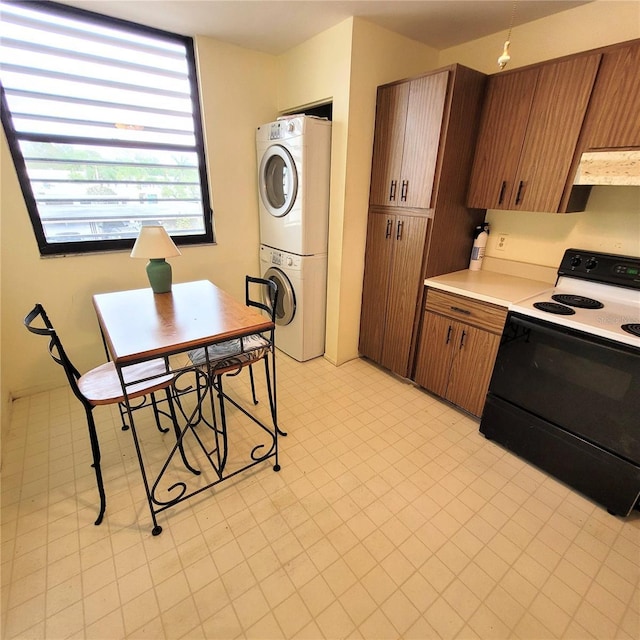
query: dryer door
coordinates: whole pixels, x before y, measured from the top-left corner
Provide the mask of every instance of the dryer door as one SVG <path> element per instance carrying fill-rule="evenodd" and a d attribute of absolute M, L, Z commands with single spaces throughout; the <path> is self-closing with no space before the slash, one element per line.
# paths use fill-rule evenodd
<path fill-rule="evenodd" d="M 294 289 L 290 280 L 283 271 L 275 267 L 270 267 L 262 277 L 271 280 L 275 282 L 278 288 L 278 299 L 276 311 L 276 325 L 284 326 L 289 324 L 294 318 L 296 311 L 296 298 Z M 269 304 L 269 300 L 265 300 L 265 304 Z"/>
<path fill-rule="evenodd" d="M 298 188 L 298 176 L 294 160 L 287 149 L 279 145 L 272 145 L 265 152 L 260 163 L 259 174 L 259 190 L 261 199 L 268 212 L 275 217 L 285 216 L 292 208 L 296 200 Z"/>

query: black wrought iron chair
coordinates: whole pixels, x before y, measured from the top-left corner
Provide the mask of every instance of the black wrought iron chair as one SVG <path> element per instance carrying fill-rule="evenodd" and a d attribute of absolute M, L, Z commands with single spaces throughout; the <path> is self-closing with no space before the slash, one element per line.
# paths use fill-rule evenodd
<path fill-rule="evenodd" d="M 42 305 L 38 303 L 24 319 L 24 325 L 32 333 L 49 337 L 49 352 L 54 361 L 63 367 L 68 381 L 74 394 L 83 405 L 86 414 L 96 479 L 100 498 L 100 510 L 95 525 L 101 524 L 106 508 L 106 500 L 100 463 L 101 459 L 100 450 L 93 413 L 95 406 L 121 404 L 121 416 L 123 420 L 123 429 L 128 428 L 123 419 L 127 412 L 122 410 L 125 400 L 121 383 L 114 364 L 107 362 L 81 375 L 69 359 Z M 125 367 L 122 371 L 125 382 L 131 383 L 127 388 L 128 401 L 147 396 L 151 397 L 157 425 L 162 432 L 169 431 L 161 427 L 159 420 L 159 411 L 153 394 L 161 389 L 165 391 L 170 412 L 169 416 L 177 429 L 171 394 L 171 386 L 175 376 L 167 371 L 167 366 L 164 360 L 159 359 Z M 131 409 L 142 407 L 138 405 Z"/>
<path fill-rule="evenodd" d="M 287 435 L 278 428 L 277 419 L 275 351 L 275 327 L 268 331 L 234 339 L 207 347 L 189 351 L 188 356 L 193 364 L 208 373 L 214 387 L 222 395 L 222 375 L 235 376 L 248 366 L 253 403 L 258 404 L 252 365 L 264 360 L 267 390 L 274 427 L 280 435 Z M 245 305 L 263 310 L 275 324 L 278 299 L 279 294 L 277 285 L 273 280 L 246 276 L 245 283 Z M 259 291 L 259 295 L 252 295 L 252 289 Z M 221 400 L 221 408 L 224 418 L 224 408 Z"/>

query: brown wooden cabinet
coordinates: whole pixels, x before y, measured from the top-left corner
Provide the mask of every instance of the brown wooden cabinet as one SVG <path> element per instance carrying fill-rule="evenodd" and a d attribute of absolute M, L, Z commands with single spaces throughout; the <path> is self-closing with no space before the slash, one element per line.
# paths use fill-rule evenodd
<path fill-rule="evenodd" d="M 434 289 L 428 290 L 416 361 L 414 380 L 421 386 L 435 394 L 446 399 L 476 416 L 481 416 L 507 312 L 505 308 Z"/>
<path fill-rule="evenodd" d="M 445 70 L 434 74 L 408 81 L 382 86 L 378 90 L 370 198 L 370 204 L 399 207 L 430 208 L 438 150 L 449 72 Z"/>
<path fill-rule="evenodd" d="M 421 311 L 425 277 L 467 268 L 474 229 L 484 218 L 484 211 L 467 209 L 465 202 L 466 191 L 486 76 L 476 71 L 455 65 L 414 79 L 386 85 L 378 90 L 370 204 L 365 259 L 359 345 L 360 353 L 403 377 L 408 377 L 411 373 Z M 395 202 L 390 200 L 392 180 L 396 180 Z M 402 180 L 409 181 L 404 193 Z"/>
<path fill-rule="evenodd" d="M 413 287 L 409 284 L 419 282 L 422 271 L 422 257 L 427 235 L 429 219 L 426 215 L 404 215 L 372 210 L 369 217 L 367 237 L 367 256 L 363 290 L 363 306 L 368 311 L 361 316 L 361 335 L 359 347 L 361 353 L 394 372 L 405 372 L 407 365 L 407 355 L 410 349 L 416 302 Z"/>
<path fill-rule="evenodd" d="M 600 67 L 585 122 L 581 144 L 583 150 L 625 148 L 640 148 L 640 39 L 604 50 Z"/>
<path fill-rule="evenodd" d="M 482 119 L 471 177 L 467 202 L 470 207 L 532 211 L 561 212 L 583 209 L 587 201 L 571 198 L 572 168 L 582 126 L 601 58 L 600 53 L 592 53 L 494 75 L 489 78 Z"/>

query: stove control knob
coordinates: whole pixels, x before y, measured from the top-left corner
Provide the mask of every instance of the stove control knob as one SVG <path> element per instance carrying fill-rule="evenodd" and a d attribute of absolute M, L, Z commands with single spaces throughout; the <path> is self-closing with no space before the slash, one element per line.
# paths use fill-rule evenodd
<path fill-rule="evenodd" d="M 595 258 L 589 258 L 586 263 L 585 266 L 587 270 L 591 270 L 595 268 L 598 264 Z"/>
<path fill-rule="evenodd" d="M 577 267 L 581 265 L 582 260 L 580 256 L 573 256 L 570 261 L 570 265 L 573 267 Z"/>

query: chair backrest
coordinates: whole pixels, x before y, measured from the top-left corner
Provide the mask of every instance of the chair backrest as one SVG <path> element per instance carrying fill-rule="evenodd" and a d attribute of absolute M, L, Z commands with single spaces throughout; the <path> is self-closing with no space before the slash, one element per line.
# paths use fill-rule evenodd
<path fill-rule="evenodd" d="M 275 322 L 278 298 L 278 286 L 273 280 L 254 277 L 250 276 L 246 276 L 245 291 L 245 299 L 246 305 L 256 307 L 266 312 L 270 318 L 272 322 Z M 252 297 L 251 292 L 251 285 L 258 285 L 260 293 L 259 297 Z"/>
<path fill-rule="evenodd" d="M 81 375 L 69 359 L 55 330 L 42 305 L 37 303 L 32 310 L 27 315 L 24 320 L 25 327 L 33 334 L 46 336 L 50 339 L 48 348 L 52 359 L 64 369 L 66 376 L 74 394 L 84 404 L 86 404 L 86 399 L 80 391 L 78 387 L 77 382 Z M 45 326 L 33 326 L 34 322 L 40 323 Z"/>

